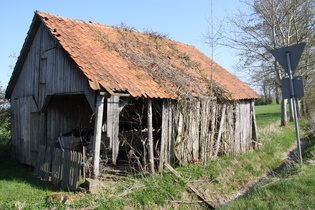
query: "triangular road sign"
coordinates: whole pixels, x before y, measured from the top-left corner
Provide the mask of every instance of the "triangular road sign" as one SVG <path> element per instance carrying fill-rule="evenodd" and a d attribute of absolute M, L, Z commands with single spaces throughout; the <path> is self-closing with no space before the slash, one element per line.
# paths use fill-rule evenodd
<path fill-rule="evenodd" d="M 306 43 L 302 43 L 298 44 L 285 47 L 273 50 L 270 51 L 270 52 L 275 58 L 278 62 L 284 69 L 288 74 L 290 74 L 289 69 L 286 58 L 286 53 L 290 53 L 290 61 L 292 74 L 294 74 L 295 71 L 302 54 L 303 51 L 305 47 Z"/>

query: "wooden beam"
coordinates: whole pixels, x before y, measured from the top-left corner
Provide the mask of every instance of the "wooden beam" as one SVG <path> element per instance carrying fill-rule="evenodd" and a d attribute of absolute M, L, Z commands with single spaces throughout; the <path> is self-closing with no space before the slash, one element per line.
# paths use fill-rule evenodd
<path fill-rule="evenodd" d="M 150 171 L 150 175 L 153 176 L 155 172 L 154 169 L 154 158 L 153 141 L 153 134 L 152 117 L 152 101 L 149 97 L 147 100 L 147 117 L 148 131 L 149 149 L 149 153 Z"/>
<path fill-rule="evenodd" d="M 100 156 L 101 136 L 101 132 L 103 115 L 104 105 L 104 96 L 102 95 L 98 95 L 97 98 L 95 113 L 94 135 L 93 144 L 93 177 L 94 179 L 98 178 L 99 174 L 99 164 Z"/>
<path fill-rule="evenodd" d="M 218 132 L 218 134 L 215 146 L 214 157 L 217 157 L 220 147 L 221 143 L 221 136 L 224 129 L 224 125 L 226 116 L 225 117 L 226 108 L 226 104 L 224 103 L 222 107 L 221 116 L 220 124 Z"/>
<path fill-rule="evenodd" d="M 128 93 L 115 93 L 116 96 L 123 97 L 130 97 L 130 94 Z"/>
<path fill-rule="evenodd" d="M 204 202 L 208 205 L 209 209 L 214 209 L 214 205 L 215 206 L 213 202 L 205 199 L 204 195 L 205 194 L 201 192 L 195 187 L 194 187 L 192 183 L 186 183 L 187 186 L 201 199 L 202 199 L 202 202 Z M 165 168 L 167 169 L 175 175 L 175 176 L 184 181 L 183 177 L 174 169 L 169 165 L 170 164 L 165 163 Z"/>
<path fill-rule="evenodd" d="M 253 130 L 252 137 L 255 142 L 255 144 L 258 144 L 258 131 L 256 121 L 255 106 L 254 108 L 255 104 L 254 100 L 251 100 L 251 113 Z"/>
<path fill-rule="evenodd" d="M 120 96 L 116 95 L 112 95 L 111 97 L 107 99 L 107 136 L 109 139 L 109 147 L 112 151 L 112 160 L 113 164 L 116 164 L 117 159 L 119 151 L 119 136 L 118 138 L 119 132 L 119 118 L 120 108 L 119 104 L 120 100 Z"/>
<path fill-rule="evenodd" d="M 164 166 L 164 163 L 169 163 L 167 160 L 167 153 L 170 154 L 166 151 L 168 151 L 167 144 L 169 140 L 168 132 L 169 128 L 168 126 L 169 118 L 168 120 L 169 113 L 168 115 L 169 108 L 168 110 L 169 105 L 168 101 L 164 99 L 163 101 L 162 110 L 162 128 L 161 141 L 160 148 L 159 167 L 159 171 L 163 170 Z"/>

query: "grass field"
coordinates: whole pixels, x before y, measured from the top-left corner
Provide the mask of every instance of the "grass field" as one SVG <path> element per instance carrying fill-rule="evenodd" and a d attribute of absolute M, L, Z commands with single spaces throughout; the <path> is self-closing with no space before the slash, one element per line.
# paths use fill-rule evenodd
<path fill-rule="evenodd" d="M 223 157 L 205 164 L 195 165 L 190 164 L 175 169 L 182 176 L 181 180 L 168 171 L 164 171 L 151 178 L 147 173 L 130 176 L 123 180 L 118 181 L 104 182 L 103 190 L 98 195 L 87 194 L 78 202 L 71 204 L 65 204 L 60 202 L 46 200 L 47 196 L 59 191 L 49 183 L 41 181 L 33 177 L 31 168 L 9 161 L 7 154 L 7 143 L 0 145 L 0 209 L 121 209 L 125 208 L 134 209 L 207 209 L 206 205 L 187 187 L 187 183 L 191 183 L 211 199 L 215 200 L 219 203 L 233 195 L 241 189 L 245 189 L 259 180 L 266 174 L 277 168 L 284 158 L 284 152 L 288 151 L 295 142 L 294 126 L 291 124 L 285 127 L 279 127 L 280 106 L 272 103 L 272 105 L 256 107 L 257 123 L 260 129 L 259 138 L 262 145 L 259 149 L 243 155 Z M 315 196 L 314 179 L 315 175 L 314 161 L 315 157 L 315 140 L 312 136 L 310 146 L 303 151 L 304 159 L 304 164 L 302 168 L 297 165 L 271 176 L 245 196 L 221 208 L 228 209 L 314 209 Z M 306 119 L 300 121 L 301 128 L 310 128 Z M 310 130 L 301 129 L 301 137 L 309 134 Z M 64 192 L 68 195 L 74 195 L 70 192 Z M 271 123 L 274 126 L 266 126 Z"/>
<path fill-rule="evenodd" d="M 303 166 L 301 167 L 296 163 L 278 173 L 274 173 L 258 186 L 252 190 L 245 196 L 231 203 L 222 209 L 292 209 L 315 209 L 315 136 L 310 135 L 310 138 L 305 137 L 304 141 L 306 141 L 310 144 L 303 150 Z M 266 106 L 256 106 L 255 108 L 257 119 L 257 125 L 262 131 L 260 132 L 263 137 L 263 139 L 266 139 L 266 133 L 263 128 L 264 128 L 272 122 L 276 122 L 280 117 L 280 105 L 274 104 Z M 305 120 L 300 120 L 301 124 L 300 129 L 306 135 L 314 132 L 314 125 L 311 125 Z M 279 132 L 274 132 L 278 134 L 271 138 L 272 140 L 278 143 L 278 138 L 280 137 Z M 284 129 L 276 124 L 275 129 Z M 294 135 L 290 134 L 291 138 L 295 140 Z"/>
<path fill-rule="evenodd" d="M 262 183 L 258 187 L 254 189 L 246 196 L 229 204 L 229 205 L 223 209 L 258 209 L 256 210 L 269 209 L 315 209 L 315 137 L 310 138 L 310 145 L 303 152 L 303 158 L 304 162 L 303 167 L 299 167 L 298 165 L 292 166 L 278 174 L 274 174 L 273 176 L 269 176 L 267 180 Z"/>
<path fill-rule="evenodd" d="M 281 116 L 280 109 L 280 105 L 273 102 L 275 103 L 273 103 L 269 105 L 263 105 L 255 106 L 255 110 L 257 121 L 257 126 L 260 128 L 262 128 L 269 124 L 279 121 Z"/>
<path fill-rule="evenodd" d="M 0 163 L 1 172 L 0 175 L 0 209 L 12 209 L 22 207 L 25 205 L 32 210 L 32 205 L 38 209 L 45 208 L 45 197 L 54 192 L 58 190 L 51 185 L 47 183 L 34 178 L 32 175 L 32 171 L 28 167 L 22 166 L 17 163 L 14 163 L 2 160 Z M 39 203 L 39 205 L 36 204 Z"/>

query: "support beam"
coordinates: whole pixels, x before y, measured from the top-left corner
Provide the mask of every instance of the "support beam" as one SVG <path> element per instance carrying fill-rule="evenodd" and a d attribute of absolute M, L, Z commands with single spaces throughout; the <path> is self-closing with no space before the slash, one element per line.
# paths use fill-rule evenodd
<path fill-rule="evenodd" d="M 152 117 L 152 100 L 149 98 L 148 97 L 147 104 L 147 117 L 148 131 L 149 149 L 149 153 L 150 171 L 150 175 L 153 176 L 155 172 L 154 167 L 154 157 L 153 140 L 153 134 Z"/>
<path fill-rule="evenodd" d="M 169 142 L 169 138 L 168 133 L 169 135 L 169 129 L 168 125 L 169 121 L 168 115 L 169 109 L 169 104 L 167 100 L 163 100 L 162 111 L 162 130 L 160 147 L 159 164 L 159 171 L 163 170 L 165 162 L 166 163 L 170 164 L 169 163 L 167 156 L 169 149 L 168 151 L 167 143 Z"/>
<path fill-rule="evenodd" d="M 102 95 L 98 95 L 97 98 L 95 113 L 94 135 L 93 144 L 93 178 L 96 179 L 98 178 L 99 174 L 99 164 L 100 156 L 101 136 L 101 132 L 103 115 L 104 105 L 104 96 Z"/>
<path fill-rule="evenodd" d="M 109 139 L 109 147 L 112 151 L 112 160 L 113 164 L 116 164 L 117 159 L 119 151 L 119 136 L 118 138 L 119 132 L 119 118 L 120 108 L 119 104 L 120 100 L 120 96 L 116 95 L 112 95 L 111 97 L 107 99 L 107 136 Z"/>

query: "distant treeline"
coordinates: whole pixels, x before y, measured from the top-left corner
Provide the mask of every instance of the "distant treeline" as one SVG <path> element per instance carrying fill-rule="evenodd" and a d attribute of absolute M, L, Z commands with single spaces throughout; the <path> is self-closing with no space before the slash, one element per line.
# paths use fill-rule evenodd
<path fill-rule="evenodd" d="M 272 104 L 272 98 L 269 97 L 265 98 L 267 97 L 260 97 L 262 98 L 258 98 L 255 102 L 255 105 L 267 105 Z"/>

